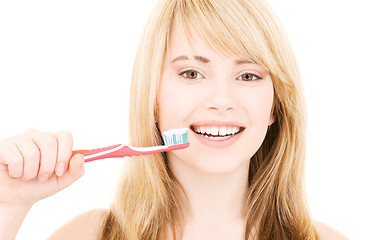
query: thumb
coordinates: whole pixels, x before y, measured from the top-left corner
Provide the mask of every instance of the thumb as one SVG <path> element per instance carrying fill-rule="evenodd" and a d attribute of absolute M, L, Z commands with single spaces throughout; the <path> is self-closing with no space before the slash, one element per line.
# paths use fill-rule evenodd
<path fill-rule="evenodd" d="M 83 175 L 85 171 L 84 164 L 84 155 L 80 154 L 76 154 L 70 160 L 68 169 L 62 176 L 58 177 L 58 181 L 59 187 L 60 188 L 62 189 L 67 187 L 77 180 Z"/>

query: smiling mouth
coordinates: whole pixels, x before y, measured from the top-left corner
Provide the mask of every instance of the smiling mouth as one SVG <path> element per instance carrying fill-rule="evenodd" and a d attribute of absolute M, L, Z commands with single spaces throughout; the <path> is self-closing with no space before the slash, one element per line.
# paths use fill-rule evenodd
<path fill-rule="evenodd" d="M 190 129 L 197 134 L 210 140 L 218 141 L 222 141 L 230 138 L 238 134 L 244 130 L 245 129 L 244 127 L 236 126 L 219 126 L 221 127 L 215 126 L 198 126 L 192 125 L 191 124 Z"/>

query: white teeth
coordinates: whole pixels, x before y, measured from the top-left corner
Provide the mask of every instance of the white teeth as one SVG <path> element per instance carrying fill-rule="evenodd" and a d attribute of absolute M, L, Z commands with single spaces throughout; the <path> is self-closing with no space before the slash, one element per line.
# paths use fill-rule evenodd
<path fill-rule="evenodd" d="M 199 133 L 200 133 L 204 134 L 205 132 L 203 128 L 204 127 L 199 127 L 195 129 L 197 130 L 196 131 Z"/>
<path fill-rule="evenodd" d="M 224 127 L 210 126 L 200 126 L 198 127 L 194 127 L 194 131 L 201 134 L 205 134 L 215 136 L 225 136 L 237 134 L 240 130 L 240 128 L 238 127 L 230 127 L 222 126 Z"/>
<path fill-rule="evenodd" d="M 224 140 L 230 138 L 230 136 L 220 137 L 216 137 L 206 136 L 205 134 L 204 138 L 205 137 L 212 140 Z"/>
<path fill-rule="evenodd" d="M 234 130 L 232 127 L 228 127 L 228 132 L 233 132 Z"/>
<path fill-rule="evenodd" d="M 210 130 L 211 134 L 212 135 L 216 135 L 214 136 L 218 135 L 219 131 L 219 128 L 217 127 L 211 127 L 211 132 Z"/>
<path fill-rule="evenodd" d="M 199 133 L 201 132 L 201 131 L 200 127 L 198 127 L 194 130 Z"/>
<path fill-rule="evenodd" d="M 226 127 L 221 127 L 219 131 L 219 135 L 221 136 L 225 136 L 227 133 L 228 132 Z"/>

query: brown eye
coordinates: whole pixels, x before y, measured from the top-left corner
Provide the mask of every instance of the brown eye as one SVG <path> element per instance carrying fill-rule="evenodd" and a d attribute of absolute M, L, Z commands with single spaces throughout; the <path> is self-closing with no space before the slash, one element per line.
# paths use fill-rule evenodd
<path fill-rule="evenodd" d="M 245 81 L 253 81 L 262 79 L 262 78 L 254 74 L 248 73 L 244 74 L 239 77 L 240 80 Z"/>
<path fill-rule="evenodd" d="M 198 79 L 202 78 L 202 76 L 201 74 L 200 74 L 196 71 L 189 70 L 187 71 L 186 71 L 180 74 L 181 75 L 185 77 L 185 78 L 192 79 Z M 201 76 L 201 77 L 199 77 L 197 76 Z"/>

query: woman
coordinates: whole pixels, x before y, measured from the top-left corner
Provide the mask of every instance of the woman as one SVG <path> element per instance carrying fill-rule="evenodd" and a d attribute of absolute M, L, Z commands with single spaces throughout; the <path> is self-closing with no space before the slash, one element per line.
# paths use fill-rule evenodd
<path fill-rule="evenodd" d="M 188 138 L 191 144 L 187 149 L 161 154 L 131 158 L 118 188 L 118 193 L 110 210 L 94 210 L 76 218 L 56 232 L 50 239 L 346 239 L 335 231 L 312 220 L 305 198 L 303 179 L 306 115 L 299 74 L 294 56 L 277 19 L 265 2 L 257 0 L 213 0 L 209 1 L 163 0 L 157 5 L 147 24 L 139 45 L 132 78 L 130 117 L 130 146 L 150 146 L 162 144 L 161 132 L 171 128 L 186 127 L 190 129 Z M 80 177 L 83 172 L 83 158 L 78 154 L 70 160 L 72 145 L 71 133 L 43 133 L 36 130 L 31 131 L 3 141 L 0 146 L 1 184 L 10 197 L 0 199 L 2 212 L 11 215 L 13 219 L 6 218 L 0 223 L 14 236 L 23 218 L 33 203 L 64 188 Z"/>

